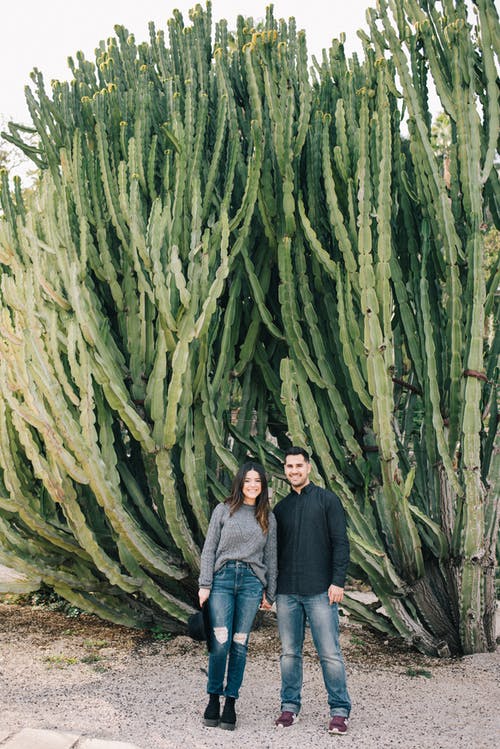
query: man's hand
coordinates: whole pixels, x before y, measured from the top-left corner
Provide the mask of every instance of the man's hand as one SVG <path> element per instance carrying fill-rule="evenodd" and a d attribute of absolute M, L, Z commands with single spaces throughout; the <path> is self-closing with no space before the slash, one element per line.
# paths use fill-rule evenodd
<path fill-rule="evenodd" d="M 210 595 L 210 589 L 204 588 L 200 588 L 198 593 L 200 606 L 201 608 L 203 605 L 208 599 Z"/>
<path fill-rule="evenodd" d="M 344 594 L 344 588 L 334 585 L 330 585 L 328 589 L 328 594 L 330 606 L 334 603 L 339 603 L 343 600 Z"/>

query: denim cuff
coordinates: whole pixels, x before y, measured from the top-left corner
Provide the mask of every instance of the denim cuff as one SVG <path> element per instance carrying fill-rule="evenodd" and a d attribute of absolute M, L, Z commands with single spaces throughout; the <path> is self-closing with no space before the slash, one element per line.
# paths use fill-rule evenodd
<path fill-rule="evenodd" d="M 286 702 L 281 704 L 281 710 L 282 712 L 286 711 L 294 713 L 296 715 L 298 715 L 300 710 L 300 705 L 296 705 L 292 703 L 286 703 Z"/>

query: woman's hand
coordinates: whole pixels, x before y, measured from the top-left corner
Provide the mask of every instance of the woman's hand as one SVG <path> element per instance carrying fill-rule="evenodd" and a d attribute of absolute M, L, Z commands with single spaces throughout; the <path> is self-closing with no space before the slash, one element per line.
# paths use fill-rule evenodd
<path fill-rule="evenodd" d="M 262 610 L 267 610 L 265 611 L 271 610 L 272 606 L 267 600 L 265 593 L 264 592 L 260 606 L 261 611 Z"/>
<path fill-rule="evenodd" d="M 199 588 L 198 596 L 199 598 L 200 607 L 204 606 L 203 605 L 208 599 L 210 595 L 210 589 L 206 588 Z"/>

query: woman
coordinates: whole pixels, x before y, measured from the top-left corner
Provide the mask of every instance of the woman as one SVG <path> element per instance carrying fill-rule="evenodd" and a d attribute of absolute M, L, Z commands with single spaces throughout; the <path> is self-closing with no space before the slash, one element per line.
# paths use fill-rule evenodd
<path fill-rule="evenodd" d="M 209 700 L 202 720 L 206 726 L 218 726 L 227 730 L 234 730 L 236 722 L 235 701 L 238 697 L 246 663 L 249 634 L 259 605 L 268 610 L 275 597 L 277 570 L 276 555 L 276 522 L 269 506 L 268 486 L 264 469 L 259 463 L 247 462 L 240 468 L 233 481 L 231 493 L 227 500 L 216 507 L 212 515 L 201 557 L 201 567 L 199 581 L 199 602 L 202 607 L 207 602 L 212 630 L 207 689 Z M 224 709 L 220 715 L 220 695 L 225 695 Z M 227 676 L 225 689 L 224 680 L 227 665 Z"/>

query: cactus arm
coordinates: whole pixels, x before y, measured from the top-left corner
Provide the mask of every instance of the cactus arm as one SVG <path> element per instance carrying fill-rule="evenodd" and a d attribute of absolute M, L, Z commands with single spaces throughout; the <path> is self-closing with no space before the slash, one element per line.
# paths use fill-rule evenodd
<path fill-rule="evenodd" d="M 323 174 L 325 182 L 326 197 L 330 216 L 330 222 L 334 230 L 337 241 L 342 254 L 344 263 L 346 270 L 352 277 L 352 284 L 355 291 L 357 291 L 357 264 L 353 252 L 352 246 L 338 202 L 335 182 L 331 166 L 329 141 L 330 142 L 329 128 L 330 120 L 325 116 L 323 126 L 323 142 L 322 146 L 323 162 Z"/>
<path fill-rule="evenodd" d="M 179 494 L 175 484 L 175 480 L 172 468 L 172 461 L 169 451 L 161 448 L 156 455 L 156 463 L 158 470 L 158 480 L 162 490 L 165 512 L 169 530 L 178 547 L 182 552 L 185 560 L 195 572 L 199 569 L 199 560 L 200 552 L 193 539 L 188 527 L 180 502 Z"/>
<path fill-rule="evenodd" d="M 273 336 L 283 341 L 284 337 L 280 329 L 275 325 L 272 318 L 272 314 L 266 306 L 264 300 L 264 294 L 258 278 L 255 272 L 255 268 L 250 258 L 246 247 L 243 247 L 241 253 L 243 258 L 248 279 L 251 286 L 254 300 L 257 305 L 262 322 Z"/>
<path fill-rule="evenodd" d="M 299 314 L 294 289 L 293 273 L 291 257 L 291 239 L 285 235 L 281 240 L 278 250 L 280 277 L 279 298 L 283 308 L 283 319 L 288 321 L 284 332 L 297 359 L 301 361 L 311 380 L 323 388 L 323 381 L 321 375 L 313 361 L 307 344 L 302 335 L 299 319 Z"/>

